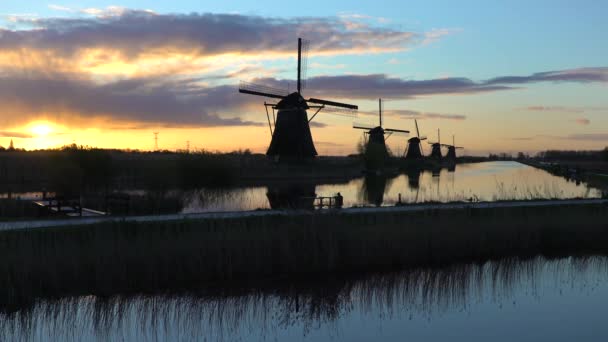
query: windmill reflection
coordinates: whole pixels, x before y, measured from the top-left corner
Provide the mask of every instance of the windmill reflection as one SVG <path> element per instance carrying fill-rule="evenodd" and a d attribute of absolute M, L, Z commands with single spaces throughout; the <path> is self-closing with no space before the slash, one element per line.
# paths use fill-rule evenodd
<path fill-rule="evenodd" d="M 315 190 L 317 186 L 313 183 L 277 183 L 279 184 L 268 185 L 266 194 L 270 205 L 271 209 L 299 209 L 314 210 L 314 203 L 316 196 Z"/>
<path fill-rule="evenodd" d="M 384 201 L 384 196 L 388 191 L 394 177 L 395 176 L 391 177 L 383 174 L 379 175 L 373 174 L 367 174 L 364 178 L 359 196 L 360 200 L 367 204 L 372 204 L 376 206 L 381 206 Z"/>

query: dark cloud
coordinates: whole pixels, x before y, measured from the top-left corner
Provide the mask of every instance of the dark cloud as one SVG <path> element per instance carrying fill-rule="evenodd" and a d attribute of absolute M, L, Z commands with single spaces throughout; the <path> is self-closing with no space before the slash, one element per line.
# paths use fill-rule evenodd
<path fill-rule="evenodd" d="M 333 147 L 342 147 L 346 146 L 346 145 L 338 143 L 325 141 L 315 141 L 314 144 L 318 146 Z"/>
<path fill-rule="evenodd" d="M 584 68 L 538 73 L 528 76 L 504 76 L 495 78 L 488 81 L 476 82 L 467 78 L 458 77 L 423 80 L 408 80 L 381 74 L 330 76 L 322 76 L 310 78 L 307 82 L 306 95 L 311 96 L 329 95 L 342 98 L 397 98 L 404 99 L 428 95 L 451 94 L 471 94 L 518 89 L 515 85 L 523 85 L 530 83 L 552 81 L 587 83 L 596 82 L 608 82 L 608 67 L 600 67 L 598 68 Z M 285 88 L 285 85 L 294 81 L 269 78 L 254 79 L 254 83 L 266 84 L 278 88 Z M 530 110 L 566 109 L 566 107 L 549 107 L 531 106 Z"/>
<path fill-rule="evenodd" d="M 403 119 L 416 119 L 420 120 L 427 119 L 459 120 L 465 120 L 467 115 L 455 114 L 444 114 L 440 113 L 424 112 L 412 110 L 388 110 L 384 109 L 383 112 L 383 116 L 397 117 Z M 359 111 L 358 114 L 368 116 L 378 117 L 378 112 L 368 111 Z"/>
<path fill-rule="evenodd" d="M 0 131 L 0 137 L 7 138 L 33 138 L 33 135 L 25 133 L 20 132 Z"/>
<path fill-rule="evenodd" d="M 392 111 L 388 111 L 388 113 L 392 113 L 397 116 L 406 119 L 435 119 L 454 120 L 458 120 L 458 121 L 466 119 L 466 115 L 456 114 L 446 114 L 436 113 L 424 112 L 409 110 L 394 110 Z"/>
<path fill-rule="evenodd" d="M 324 123 L 315 121 L 311 121 L 309 124 L 311 127 L 322 128 L 328 127 L 328 125 Z"/>
<path fill-rule="evenodd" d="M 574 134 L 558 136 L 554 135 L 537 135 L 529 137 L 514 138 L 510 138 L 510 140 L 524 140 L 547 139 L 564 140 L 587 141 L 597 141 L 608 142 L 608 133 L 592 133 L 588 134 Z"/>
<path fill-rule="evenodd" d="M 329 96 L 354 99 L 389 98 L 398 98 L 405 99 L 425 95 L 448 94 L 470 94 L 513 89 L 513 87 L 498 85 L 487 85 L 476 83 L 466 78 L 448 78 L 425 80 L 407 80 L 382 74 L 363 75 L 325 76 L 314 77 L 307 80 L 307 87 L 304 93 L 308 97 Z M 270 78 L 261 78 L 253 81 L 254 83 L 265 84 L 277 88 L 285 88 L 285 84 L 293 84 L 293 80 L 286 80 Z"/>
<path fill-rule="evenodd" d="M 598 107 L 582 106 L 578 107 L 564 106 L 546 106 L 536 105 L 534 106 L 530 106 L 521 109 L 528 111 L 553 112 L 570 113 L 581 113 L 589 111 L 608 111 L 608 107 Z"/>
<path fill-rule="evenodd" d="M 413 32 L 385 28 L 373 27 L 365 24 L 357 25 L 355 29 L 343 19 L 336 17 L 302 18 L 286 19 L 234 14 L 193 13 L 189 14 L 157 14 L 146 11 L 124 10 L 113 15 L 90 18 L 48 18 L 24 19 L 20 23 L 33 26 L 32 30 L 0 30 L 0 50 L 12 50 L 24 48 L 32 48 L 54 52 L 61 55 L 70 56 L 87 49 L 101 49 L 121 52 L 125 58 L 135 58 L 141 54 L 156 50 L 171 51 L 181 51 L 203 55 L 214 55 L 233 52 L 260 53 L 293 51 L 295 38 L 301 35 L 315 42 L 313 49 L 318 51 L 367 52 L 402 49 L 408 44 L 421 41 L 424 37 Z"/>
<path fill-rule="evenodd" d="M 508 140 L 519 141 L 528 141 L 533 140 L 536 138 L 534 137 L 515 137 L 511 138 L 508 138 Z"/>
<path fill-rule="evenodd" d="M 572 134 L 561 138 L 569 140 L 592 141 L 600 141 L 607 142 L 608 144 L 608 134 L 606 133 L 599 133 L 595 134 Z"/>
<path fill-rule="evenodd" d="M 545 72 L 535 73 L 528 76 L 504 76 L 493 78 L 482 83 L 486 85 L 498 85 L 521 84 L 544 82 L 573 82 L 580 83 L 603 82 L 608 82 L 608 67 L 588 67 L 586 68 L 582 68 Z"/>
<path fill-rule="evenodd" d="M 588 125 L 590 124 L 590 120 L 586 118 L 576 118 L 578 119 L 574 120 L 577 124 L 584 125 Z"/>
<path fill-rule="evenodd" d="M 43 114 L 48 115 L 58 114 L 77 115 L 82 119 L 91 118 L 108 118 L 119 122 L 163 123 L 168 125 L 179 126 L 227 126 L 260 125 L 260 123 L 245 121 L 239 118 L 226 118 L 221 114 L 227 112 L 226 107 L 234 108 L 247 103 L 248 99 L 238 94 L 234 86 L 220 86 L 207 88 L 199 85 L 195 79 L 174 80 L 158 79 L 132 79 L 100 84 L 91 81 L 65 78 L 27 78 L 9 77 L 0 79 L 0 101 L 5 108 L 20 113 L 12 119 L 26 121 Z"/>

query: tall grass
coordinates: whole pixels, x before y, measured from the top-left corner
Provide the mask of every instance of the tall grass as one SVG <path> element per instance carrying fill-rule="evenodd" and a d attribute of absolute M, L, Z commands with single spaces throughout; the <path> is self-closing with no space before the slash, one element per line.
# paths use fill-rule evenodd
<path fill-rule="evenodd" d="M 456 210 L 346 214 L 339 211 L 326 214 L 313 213 L 149 223 L 117 222 L 86 226 L 0 232 L 0 289 L 0 308 L 7 310 L 20 308 L 38 298 L 94 294 L 104 296 L 117 294 L 153 293 L 219 286 L 249 287 L 256 282 L 280 279 L 309 280 L 328 275 L 334 276 L 369 272 L 392 271 L 421 266 L 439 266 L 462 262 L 490 260 L 510 256 L 557 255 L 580 252 L 602 254 L 608 253 L 608 212 L 604 205 Z"/>

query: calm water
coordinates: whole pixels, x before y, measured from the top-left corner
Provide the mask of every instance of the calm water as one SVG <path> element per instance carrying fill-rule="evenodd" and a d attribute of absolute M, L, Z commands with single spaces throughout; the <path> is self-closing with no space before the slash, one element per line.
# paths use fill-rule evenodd
<path fill-rule="evenodd" d="M 436 172 L 426 171 L 418 173 L 395 175 L 391 177 L 364 177 L 342 184 L 283 183 L 257 187 L 242 188 L 216 192 L 201 190 L 180 194 L 184 200 L 183 212 L 188 213 L 210 211 L 252 210 L 259 208 L 279 207 L 287 202 L 297 202 L 297 198 L 311 196 L 332 196 L 339 192 L 344 198 L 344 206 L 373 205 L 394 205 L 401 195 L 402 202 L 420 202 L 437 201 L 442 202 L 468 200 L 486 201 L 540 198 L 575 198 L 579 197 L 590 198 L 602 196 L 600 190 L 587 187 L 584 183 L 577 184 L 560 177 L 554 176 L 544 171 L 515 162 L 486 162 L 458 165 L 455 170 L 441 169 Z"/>
<path fill-rule="evenodd" d="M 599 257 L 577 259 L 569 258 L 549 260 L 540 257 L 528 261 L 500 260 L 478 265 L 463 265 L 440 269 L 424 269 L 382 277 L 378 276 L 351 282 L 327 283 L 300 293 L 260 293 L 222 298 L 206 298 L 186 296 L 120 297 L 101 299 L 93 296 L 41 302 L 31 310 L 8 315 L 0 313 L 0 332 L 3 340 L 55 341 L 60 340 L 89 341 L 192 341 L 418 341 L 608 341 L 608 327 L 605 323 L 608 307 L 608 259 Z"/>
<path fill-rule="evenodd" d="M 117 201 L 110 203 L 109 211 L 116 215 L 129 214 L 134 215 L 153 214 L 210 212 L 211 211 L 233 211 L 263 209 L 300 208 L 312 208 L 315 196 L 333 196 L 339 192 L 343 197 L 345 207 L 358 206 L 392 206 L 400 200 L 405 203 L 465 201 L 484 201 L 551 198 L 594 198 L 601 197 L 601 190 L 590 187 L 583 183 L 576 183 L 535 168 L 515 162 L 485 162 L 458 165 L 453 169 L 441 169 L 430 171 L 396 174 L 389 176 L 368 176 L 359 178 L 340 184 L 317 184 L 310 182 L 270 182 L 264 186 L 257 186 L 210 190 L 208 189 L 157 192 L 142 190 L 130 190 L 126 191 L 130 196 L 129 203 Z M 106 211 L 105 203 L 101 194 L 97 199 L 88 195 L 83 198 L 83 207 Z M 42 198 L 42 192 L 31 192 L 27 193 L 12 193 L 9 197 L 34 200 Z M 0 198 L 8 198 L 9 194 L 0 194 Z"/>

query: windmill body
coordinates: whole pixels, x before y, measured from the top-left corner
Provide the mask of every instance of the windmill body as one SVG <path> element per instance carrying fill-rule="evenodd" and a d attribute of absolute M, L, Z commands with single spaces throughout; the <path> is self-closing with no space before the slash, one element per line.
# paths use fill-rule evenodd
<path fill-rule="evenodd" d="M 422 150 L 421 141 L 426 140 L 426 137 L 421 137 L 419 133 L 418 125 L 415 119 L 416 130 L 417 136 L 412 138 L 408 139 L 408 143 L 407 150 L 405 157 L 406 160 L 417 160 L 423 158 L 423 154 Z"/>
<path fill-rule="evenodd" d="M 388 157 L 388 151 L 386 145 L 386 139 L 394 133 L 409 133 L 409 131 L 405 130 L 387 128 L 383 128 L 382 123 L 382 101 L 383 100 L 379 99 L 379 126 L 357 125 L 358 124 L 353 125 L 353 129 L 359 129 L 366 130 L 365 134 L 367 135 L 366 148 L 366 152 L 372 151 L 375 153 L 380 154 L 383 158 Z"/>
<path fill-rule="evenodd" d="M 273 157 L 306 158 L 311 158 L 317 155 L 309 125 L 307 112 L 308 106 L 305 101 L 299 93 L 295 92 L 282 99 L 276 106 L 278 112 L 276 116 L 276 122 L 270 145 L 266 154 Z"/>
<path fill-rule="evenodd" d="M 298 38 L 298 50 L 297 91 L 289 94 L 278 89 L 242 82 L 238 92 L 280 100 L 278 103 L 264 103 L 272 139 L 266 154 L 270 157 L 288 160 L 299 160 L 312 159 L 317 155 L 312 136 L 309 123 L 322 109 L 337 111 L 336 114 L 354 114 L 358 107 L 353 105 L 313 98 L 305 99 L 302 95 L 302 51 L 307 49 L 308 45 Z M 307 110 L 316 109 L 315 114 L 309 119 Z M 273 114 L 272 122 L 268 110 L 269 106 Z M 277 110 L 276 117 L 273 113 Z"/>
<path fill-rule="evenodd" d="M 437 143 L 433 143 L 431 146 L 432 149 L 431 150 L 430 158 L 441 159 L 443 158 L 441 151 L 441 144 Z"/>
<path fill-rule="evenodd" d="M 441 146 L 444 146 L 448 148 L 448 150 L 445 158 L 451 161 L 455 161 L 457 157 L 456 154 L 456 149 L 463 149 L 463 147 L 456 146 L 455 143 L 455 136 L 453 136 L 453 144 L 451 145 L 445 144 Z"/>
<path fill-rule="evenodd" d="M 431 144 L 431 153 L 429 157 L 433 159 L 441 159 L 443 158 L 441 150 L 442 144 L 441 146 L 440 139 L 440 132 L 438 128 L 438 141 L 433 143 L 429 143 Z"/>

